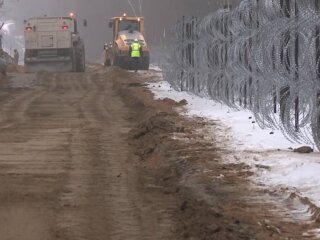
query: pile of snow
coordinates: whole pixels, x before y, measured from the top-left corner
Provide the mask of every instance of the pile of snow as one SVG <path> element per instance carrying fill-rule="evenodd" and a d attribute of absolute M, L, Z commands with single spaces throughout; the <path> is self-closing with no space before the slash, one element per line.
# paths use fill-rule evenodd
<path fill-rule="evenodd" d="M 156 65 L 152 64 L 151 63 L 149 69 L 157 72 L 161 72 L 162 71 L 160 67 Z"/>

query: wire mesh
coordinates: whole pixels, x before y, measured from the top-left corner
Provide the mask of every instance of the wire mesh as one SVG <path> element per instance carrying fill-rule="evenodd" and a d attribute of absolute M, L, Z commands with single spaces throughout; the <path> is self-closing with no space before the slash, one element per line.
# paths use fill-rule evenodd
<path fill-rule="evenodd" d="M 243 108 L 249 109 L 253 112 L 258 123 L 263 128 L 267 127 L 281 130 L 290 140 L 301 143 L 315 143 L 320 149 L 320 17 L 319 13 L 320 1 L 316 0 L 243 0 L 236 8 L 232 9 L 228 6 L 213 13 L 201 19 L 194 17 L 184 17 L 172 29 L 172 38 L 168 43 L 168 50 L 167 63 L 164 67 L 164 75 L 176 90 L 192 92 L 205 97 L 209 97 L 236 109 Z"/>

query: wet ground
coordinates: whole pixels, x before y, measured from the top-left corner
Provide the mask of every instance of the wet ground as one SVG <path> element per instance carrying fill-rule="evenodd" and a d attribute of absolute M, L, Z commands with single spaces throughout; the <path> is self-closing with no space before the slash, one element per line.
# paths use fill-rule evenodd
<path fill-rule="evenodd" d="M 68 73 L 11 74 L 10 78 L 1 82 L 0 90 L 0 239 L 10 240 L 49 239 L 84 240 L 187 239 L 193 240 L 220 239 L 315 239 L 314 233 L 303 237 L 304 233 L 317 227 L 317 221 L 290 221 L 276 212 L 286 204 L 274 204 L 278 197 L 260 189 L 252 189 L 249 181 L 250 171 L 244 164 L 222 164 L 221 159 L 232 153 L 213 136 L 208 138 L 208 125 L 201 119 L 192 120 L 181 117 L 173 108 L 184 106 L 171 100 L 154 101 L 150 92 L 144 87 L 147 81 L 157 81 L 159 75 L 152 71 L 135 74 L 117 69 L 106 69 L 92 64 L 86 74 Z M 214 130 L 216 123 L 211 122 L 209 127 Z"/>

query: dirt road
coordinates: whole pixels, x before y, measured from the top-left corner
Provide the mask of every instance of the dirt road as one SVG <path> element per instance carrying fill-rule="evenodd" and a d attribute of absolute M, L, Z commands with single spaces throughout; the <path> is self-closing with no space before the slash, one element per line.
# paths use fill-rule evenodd
<path fill-rule="evenodd" d="M 139 192 L 135 167 L 135 158 L 127 141 L 127 134 L 132 126 L 130 119 L 131 112 L 114 93 L 112 80 L 105 71 L 82 74 L 54 74 L 22 75 L 16 77 L 2 86 L 1 94 L 0 143 L 0 239 L 22 239 L 26 240 L 67 239 L 165 239 L 168 232 L 164 213 L 154 213 L 151 209 L 154 203 L 146 203 Z"/>
<path fill-rule="evenodd" d="M 114 240 L 173 239 L 301 239 L 305 225 L 283 221 L 267 211 L 265 204 L 252 204 L 244 202 L 244 192 L 248 192 L 246 177 L 249 173 L 244 166 L 219 165 L 219 160 L 225 151 L 213 143 L 204 142 L 205 131 L 196 134 L 193 130 L 202 126 L 202 121 L 190 122 L 179 116 L 172 107 L 182 105 L 171 101 L 153 101 L 150 92 L 143 88 L 145 81 L 157 77 L 152 73 L 134 74 L 115 69 L 104 69 L 99 66 L 92 66 L 86 74 L 64 73 L 57 74 L 41 73 L 34 75 L 17 74 L 0 85 L 0 240 L 49 240 L 54 239 L 77 240 Z M 226 176 L 222 181 L 217 177 L 222 174 Z M 234 174 L 235 169 L 240 171 Z"/>

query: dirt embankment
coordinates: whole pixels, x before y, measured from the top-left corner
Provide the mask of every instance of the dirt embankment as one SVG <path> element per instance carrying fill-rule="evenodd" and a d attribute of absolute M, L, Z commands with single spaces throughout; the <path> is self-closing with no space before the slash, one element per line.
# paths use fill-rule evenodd
<path fill-rule="evenodd" d="M 263 192 L 251 188 L 247 177 L 252 175 L 248 166 L 244 164 L 223 164 L 221 159 L 229 153 L 224 143 L 219 142 L 214 137 L 210 138 L 218 127 L 215 122 L 207 123 L 201 118 L 191 120 L 180 116 L 174 108 L 184 106 L 185 102 L 178 103 L 169 99 L 154 101 L 153 96 L 144 86 L 146 81 L 151 82 L 153 77 L 156 82 L 157 77 L 149 73 L 144 73 L 134 76 L 132 73 L 120 73 L 115 79 L 115 88 L 129 108 L 136 109 L 136 113 L 133 118 L 137 124 L 130 133 L 130 140 L 135 150 L 135 154 L 140 158 L 141 180 L 142 184 L 148 184 L 154 186 L 156 191 L 161 191 L 165 198 L 170 197 L 174 202 L 171 213 L 175 224 L 172 230 L 176 239 L 197 239 L 201 240 L 218 239 L 301 239 L 306 225 L 288 222 L 273 214 L 274 206 L 262 201 L 245 201 L 248 199 L 258 197 L 263 200 Z M 132 79 L 133 82 L 124 82 L 123 79 Z M 150 176 L 148 179 L 142 176 Z"/>

